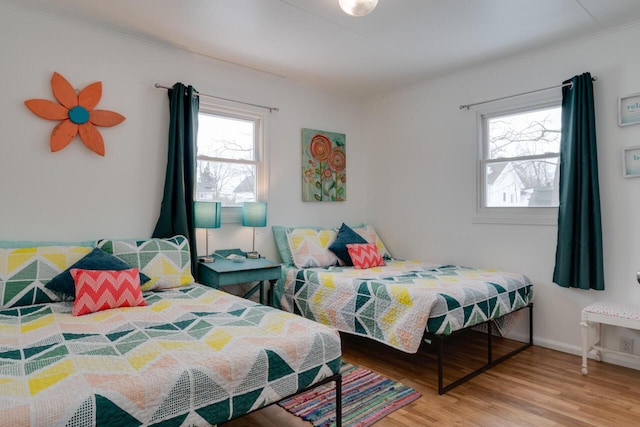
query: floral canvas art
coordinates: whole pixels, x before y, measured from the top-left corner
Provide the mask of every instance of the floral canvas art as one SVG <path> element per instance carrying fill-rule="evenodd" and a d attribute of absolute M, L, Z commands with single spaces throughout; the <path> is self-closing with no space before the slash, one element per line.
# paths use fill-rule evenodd
<path fill-rule="evenodd" d="M 345 149 L 346 135 L 344 134 L 308 129 L 302 129 L 302 172 L 303 176 L 302 195 L 303 201 L 320 202 L 346 201 L 346 153 Z"/>

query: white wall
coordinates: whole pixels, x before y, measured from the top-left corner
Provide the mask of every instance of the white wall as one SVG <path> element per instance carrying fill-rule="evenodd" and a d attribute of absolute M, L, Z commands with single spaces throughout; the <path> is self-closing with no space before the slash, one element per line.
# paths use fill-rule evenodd
<path fill-rule="evenodd" d="M 576 353 L 580 342 L 580 308 L 598 299 L 640 303 L 640 288 L 634 276 L 640 268 L 640 179 L 622 178 L 621 148 L 640 144 L 640 126 L 617 127 L 617 96 L 640 92 L 640 57 L 636 55 L 640 26 L 632 26 L 527 55 L 469 70 L 369 101 L 366 108 L 365 129 L 368 157 L 368 220 L 375 224 L 392 254 L 397 256 L 521 272 L 527 274 L 535 284 L 534 337 L 537 344 Z M 602 292 L 562 288 L 552 283 L 557 228 L 553 226 L 530 226 L 474 224 L 477 135 L 475 111 L 460 111 L 459 105 L 485 100 L 561 84 L 563 80 L 587 71 L 596 76 L 595 93 L 599 168 L 604 240 L 606 290 Z M 609 331 L 606 344 L 617 349 L 619 345 L 618 331 Z M 640 335 L 635 334 L 635 350 L 640 354 Z"/>
<path fill-rule="evenodd" d="M 270 225 L 318 224 L 339 226 L 342 221 L 359 221 L 364 199 L 364 166 L 362 157 L 360 104 L 335 94 L 325 93 L 283 78 L 193 55 L 179 50 L 55 17 L 28 12 L 0 3 L 0 73 L 2 77 L 0 109 L 0 240 L 86 240 L 104 237 L 150 237 L 159 213 L 167 157 L 168 103 L 166 91 L 154 88 L 156 82 L 169 86 L 178 81 L 192 85 L 203 93 L 279 107 L 281 111 L 270 114 L 270 189 L 267 228 L 258 229 L 256 248 L 268 256 L 276 257 Z M 99 128 L 105 141 L 107 155 L 103 158 L 86 149 L 78 137 L 63 151 L 50 153 L 49 136 L 56 123 L 37 117 L 26 108 L 24 101 L 33 97 L 54 100 L 49 81 L 54 70 L 60 73 L 76 88 L 81 89 L 95 81 L 103 81 L 103 96 L 97 108 L 116 111 L 127 117 L 123 124 L 110 128 Z M 301 203 L 301 130 L 305 127 L 347 133 L 348 177 L 348 201 L 344 203 L 308 204 Z M 211 232 L 210 248 L 251 247 L 251 229 L 232 224 Z M 198 241 L 204 253 L 203 230 Z"/>
<path fill-rule="evenodd" d="M 166 161 L 168 103 L 165 91 L 152 87 L 157 82 L 170 86 L 177 81 L 193 85 L 202 92 L 281 108 L 270 116 L 270 164 L 269 225 L 338 225 L 342 222 L 373 222 L 391 252 L 396 256 L 524 272 L 535 282 L 535 343 L 574 353 L 579 346 L 579 309 L 598 298 L 640 303 L 640 286 L 634 280 L 640 265 L 640 232 L 640 179 L 622 179 L 621 148 L 640 144 L 640 126 L 617 127 L 617 96 L 640 91 L 640 58 L 634 54 L 640 28 L 632 27 L 506 61 L 479 67 L 369 101 L 363 111 L 361 103 L 276 76 L 265 74 L 50 16 L 29 13 L 0 3 L 1 94 L 0 110 L 0 239 L 79 240 L 106 237 L 145 237 L 151 234 L 159 212 Z M 554 85 L 586 70 L 599 78 L 595 84 L 605 256 L 606 292 L 563 289 L 551 282 L 555 252 L 556 227 L 473 224 L 476 140 L 474 111 L 459 111 L 458 105 Z M 100 128 L 106 144 L 105 159 L 88 151 L 77 138 L 61 152 L 50 153 L 47 141 L 55 123 L 35 117 L 22 103 L 29 98 L 53 99 L 49 83 L 52 72 L 58 71 L 79 89 L 97 80 L 103 82 L 103 96 L 97 108 L 114 110 L 126 116 L 126 121 L 114 128 Z M 348 199 L 347 203 L 301 203 L 300 129 L 306 127 L 347 133 Z M 212 231 L 210 248 L 250 247 L 252 231 L 233 224 Z M 270 227 L 258 230 L 256 248 L 269 257 L 276 257 Z M 617 330 L 607 335 L 610 346 L 618 346 Z M 640 336 L 635 335 L 637 353 L 640 349 Z"/>

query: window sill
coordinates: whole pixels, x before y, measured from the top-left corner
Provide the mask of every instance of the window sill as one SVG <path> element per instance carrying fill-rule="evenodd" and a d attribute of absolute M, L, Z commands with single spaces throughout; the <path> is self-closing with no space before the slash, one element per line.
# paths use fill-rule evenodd
<path fill-rule="evenodd" d="M 473 224 L 491 224 L 514 225 L 525 225 L 548 226 L 557 226 L 557 213 L 554 215 L 508 215 L 486 214 L 475 214 L 472 220 Z"/>

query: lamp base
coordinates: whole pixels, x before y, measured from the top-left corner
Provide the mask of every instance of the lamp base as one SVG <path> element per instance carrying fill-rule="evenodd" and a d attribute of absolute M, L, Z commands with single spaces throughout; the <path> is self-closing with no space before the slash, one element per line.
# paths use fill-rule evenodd
<path fill-rule="evenodd" d="M 205 257 L 200 257 L 199 260 L 200 262 L 209 263 L 215 262 L 215 259 L 213 257 L 209 257 L 207 256 Z"/>
<path fill-rule="evenodd" d="M 249 259 L 256 259 L 260 258 L 260 254 L 258 252 L 254 251 L 251 251 L 246 253 L 246 257 Z"/>

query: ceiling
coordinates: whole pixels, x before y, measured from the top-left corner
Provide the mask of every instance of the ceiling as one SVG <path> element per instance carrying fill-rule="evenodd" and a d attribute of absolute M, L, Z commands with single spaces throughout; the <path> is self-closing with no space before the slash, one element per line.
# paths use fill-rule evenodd
<path fill-rule="evenodd" d="M 476 65 L 542 48 L 640 21 L 640 0 L 380 0 L 376 9 L 368 16 L 357 18 L 346 15 L 339 9 L 338 0 L 86 0 L 0 0 L 15 7 L 66 17 L 101 27 L 106 27 L 138 37 L 277 75 L 360 98 L 370 97 Z"/>

